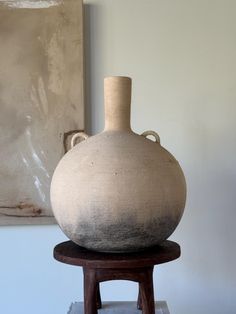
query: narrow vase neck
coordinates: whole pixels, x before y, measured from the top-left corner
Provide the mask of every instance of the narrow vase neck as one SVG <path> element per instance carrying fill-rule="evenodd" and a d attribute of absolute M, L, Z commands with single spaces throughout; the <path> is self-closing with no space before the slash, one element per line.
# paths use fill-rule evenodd
<path fill-rule="evenodd" d="M 104 79 L 104 94 L 105 116 L 105 130 L 129 131 L 131 130 L 130 123 L 130 118 L 131 96 L 131 79 L 127 77 L 113 76 L 115 77 L 108 77 Z"/>

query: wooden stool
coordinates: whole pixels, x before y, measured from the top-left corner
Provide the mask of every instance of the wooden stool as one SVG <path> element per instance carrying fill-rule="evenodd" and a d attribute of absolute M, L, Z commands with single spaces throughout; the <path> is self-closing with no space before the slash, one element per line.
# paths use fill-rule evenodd
<path fill-rule="evenodd" d="M 102 304 L 100 294 L 99 283 L 104 281 L 113 280 L 131 280 L 139 283 L 139 292 L 137 305 L 139 309 L 141 309 L 143 314 L 155 314 L 155 309 L 153 285 L 153 270 L 155 265 L 171 261 L 177 259 L 180 255 L 180 246 L 175 242 L 166 240 L 160 245 L 144 251 L 135 253 L 106 253 L 90 251 L 75 244 L 71 241 L 64 242 L 57 245 L 54 249 L 54 258 L 59 261 L 64 263 L 83 267 L 84 279 L 84 314 L 97 314 L 97 309 L 101 308 Z"/>

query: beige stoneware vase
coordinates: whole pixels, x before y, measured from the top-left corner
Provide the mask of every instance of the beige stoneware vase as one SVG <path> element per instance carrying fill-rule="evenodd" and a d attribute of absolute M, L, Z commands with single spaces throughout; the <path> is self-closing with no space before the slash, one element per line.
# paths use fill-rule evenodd
<path fill-rule="evenodd" d="M 186 185 L 183 173 L 176 159 L 165 149 L 161 146 L 159 137 L 154 131 L 148 131 L 140 135 L 133 132 L 130 126 L 131 79 L 127 77 L 109 77 L 104 80 L 105 108 L 105 130 L 99 134 L 90 137 L 83 133 L 76 134 L 72 139 L 72 148 L 60 161 L 54 173 L 51 184 L 51 203 L 55 217 L 60 227 L 69 238 L 79 245 L 96 251 L 113 252 L 129 252 L 142 250 L 160 243 L 171 235 L 182 217 L 186 198 Z M 77 137 L 85 139 L 76 145 Z M 151 134 L 156 140 L 154 141 L 146 137 Z"/>

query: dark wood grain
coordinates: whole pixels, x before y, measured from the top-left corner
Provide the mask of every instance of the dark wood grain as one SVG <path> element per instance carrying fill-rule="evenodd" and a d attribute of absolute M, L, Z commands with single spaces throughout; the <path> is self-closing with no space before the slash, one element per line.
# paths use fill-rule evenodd
<path fill-rule="evenodd" d="M 137 305 L 143 314 L 155 314 L 155 309 L 153 285 L 153 270 L 155 265 L 171 261 L 177 259 L 180 255 L 180 247 L 176 242 L 166 240 L 161 245 L 153 247 L 145 251 L 133 253 L 106 253 L 90 251 L 75 244 L 71 241 L 67 241 L 59 244 L 54 248 L 54 258 L 59 261 L 64 263 L 83 267 L 84 279 L 84 314 L 97 314 L 97 309 L 102 307 L 99 285 L 100 282 L 111 280 L 128 280 L 137 282 L 139 285 L 139 293 Z"/>
<path fill-rule="evenodd" d="M 59 261 L 67 264 L 85 267 L 100 268 L 123 268 L 152 266 L 158 264 L 165 263 L 176 259 L 181 255 L 180 246 L 176 243 L 172 241 L 166 240 L 161 245 L 153 247 L 147 250 L 141 252 L 129 253 L 107 253 L 91 251 L 77 245 L 71 241 L 67 241 L 59 244 L 54 248 L 54 258 Z"/>

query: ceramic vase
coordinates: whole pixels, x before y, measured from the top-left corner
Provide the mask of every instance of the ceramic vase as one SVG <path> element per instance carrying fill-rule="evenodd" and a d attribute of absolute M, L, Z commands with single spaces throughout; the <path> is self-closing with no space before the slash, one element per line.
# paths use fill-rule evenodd
<path fill-rule="evenodd" d="M 182 216 L 186 198 L 186 185 L 184 175 L 178 162 L 166 149 L 161 146 L 159 136 L 154 131 L 148 131 L 140 135 L 133 132 L 130 126 L 131 78 L 126 77 L 109 77 L 104 80 L 105 117 L 105 130 L 99 134 L 90 137 L 83 133 L 76 134 L 72 139 L 72 148 L 60 161 L 54 173 L 51 184 L 51 204 L 57 222 L 66 235 L 77 244 L 92 250 L 107 252 L 129 252 L 142 250 L 157 245 L 169 237 L 174 231 Z M 154 141 L 146 137 L 151 134 L 156 140 Z M 83 141 L 76 145 L 76 140 L 81 137 Z"/>

